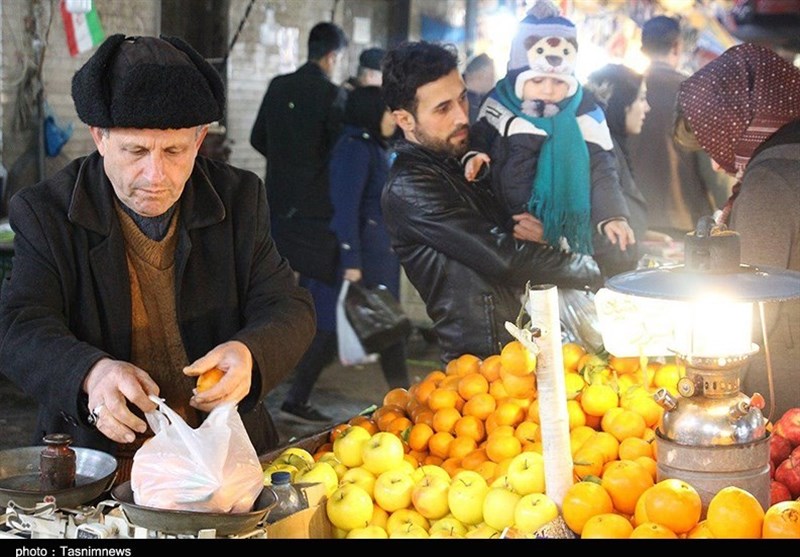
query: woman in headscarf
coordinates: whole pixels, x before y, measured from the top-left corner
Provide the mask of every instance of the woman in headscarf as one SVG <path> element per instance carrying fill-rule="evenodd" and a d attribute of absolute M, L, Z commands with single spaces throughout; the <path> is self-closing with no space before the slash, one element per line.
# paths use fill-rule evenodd
<path fill-rule="evenodd" d="M 741 44 L 729 49 L 682 83 L 678 97 L 678 117 L 676 121 L 676 139 L 688 147 L 693 143 L 704 150 L 716 164 L 738 180 L 726 205 L 716 216 L 718 223 L 723 223 L 740 234 L 742 263 L 800 271 L 800 71 L 769 48 L 752 44 Z M 766 324 L 774 378 L 775 420 L 788 409 L 800 406 L 800 377 L 797 372 L 800 359 L 800 299 L 787 302 L 767 304 Z M 749 395 L 757 391 L 769 397 L 770 391 L 763 348 L 747 368 L 741 389 Z"/>

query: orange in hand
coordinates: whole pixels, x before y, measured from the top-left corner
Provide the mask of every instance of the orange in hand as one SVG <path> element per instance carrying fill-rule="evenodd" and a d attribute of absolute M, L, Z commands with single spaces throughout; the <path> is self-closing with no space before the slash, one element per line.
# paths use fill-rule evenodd
<path fill-rule="evenodd" d="M 218 383 L 224 375 L 224 372 L 218 368 L 211 368 L 197 377 L 196 388 L 197 392 L 200 393 L 209 389 Z"/>

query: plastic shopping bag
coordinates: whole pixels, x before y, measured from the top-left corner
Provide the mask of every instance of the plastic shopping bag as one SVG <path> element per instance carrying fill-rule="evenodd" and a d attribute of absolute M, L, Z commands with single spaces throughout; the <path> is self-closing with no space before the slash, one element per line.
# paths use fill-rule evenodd
<path fill-rule="evenodd" d="M 595 294 L 590 291 L 585 291 L 574 289 L 564 289 L 558 288 L 558 294 L 560 318 L 562 327 L 562 343 L 570 342 L 580 344 L 588 350 L 594 352 L 599 351 L 603 345 L 603 339 L 600 329 L 599 320 L 595 303 Z"/>
<path fill-rule="evenodd" d="M 348 280 L 344 280 L 338 296 L 336 308 L 336 330 L 338 346 L 338 353 L 340 361 L 344 366 L 350 366 L 375 362 L 377 358 L 377 354 L 367 354 L 347 315 L 345 305 L 348 291 L 351 284 Z"/>
<path fill-rule="evenodd" d="M 244 513 L 250 511 L 263 488 L 263 473 L 258 457 L 234 404 L 225 404 L 214 408 L 198 428 L 193 429 L 161 399 L 150 396 L 159 407 L 145 416 L 155 435 L 135 453 L 131 473 L 131 486 L 136 504 L 161 509 L 219 513 Z"/>

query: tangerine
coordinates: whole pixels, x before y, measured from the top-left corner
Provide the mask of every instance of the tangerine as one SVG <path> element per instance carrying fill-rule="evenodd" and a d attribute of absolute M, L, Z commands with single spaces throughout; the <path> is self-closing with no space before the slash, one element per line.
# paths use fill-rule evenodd
<path fill-rule="evenodd" d="M 659 481 L 648 494 L 645 504 L 645 510 L 649 520 L 665 526 L 675 533 L 680 534 L 688 533 L 696 526 L 700 520 L 702 509 L 701 497 L 694 487 L 684 481 L 674 478 Z"/>
<path fill-rule="evenodd" d="M 430 409 L 435 412 L 444 408 L 456 408 L 457 400 L 460 398 L 458 393 L 454 390 L 447 389 L 440 386 L 433 390 L 430 394 L 427 404 Z"/>
<path fill-rule="evenodd" d="M 449 448 L 454 439 L 453 435 L 447 432 L 436 432 L 429 439 L 428 444 L 429 456 L 437 457 L 440 461 L 431 463 L 439 464 L 446 458 L 449 456 Z M 425 464 L 428 464 L 428 458 L 425 459 Z"/>
<path fill-rule="evenodd" d="M 439 432 L 455 433 L 455 424 L 462 416 L 454 407 L 446 407 L 435 411 L 433 415 L 433 422 L 432 426 L 434 431 Z"/>
<path fill-rule="evenodd" d="M 467 353 L 460 356 L 454 360 L 455 374 L 462 377 L 472 373 L 479 373 L 481 365 L 481 359 L 475 355 Z"/>
<path fill-rule="evenodd" d="M 678 535 L 664 526 L 654 522 L 646 522 L 637 526 L 636 526 L 630 536 L 631 539 L 677 539 Z"/>
<path fill-rule="evenodd" d="M 601 483 L 611 497 L 616 510 L 628 515 L 633 515 L 637 501 L 646 490 L 654 485 L 650 472 L 637 463 L 631 460 L 611 461 L 603 473 Z M 648 516 L 651 520 L 655 519 L 648 508 Z M 653 501 L 652 493 L 648 500 Z"/>
<path fill-rule="evenodd" d="M 448 452 L 448 457 L 453 458 L 458 460 L 460 467 L 461 460 L 471 452 L 477 449 L 477 443 L 474 438 L 456 435 L 449 447 Z"/>
<path fill-rule="evenodd" d="M 577 371 L 579 361 L 586 353 L 586 349 L 580 344 L 572 342 L 563 343 L 562 346 L 563 367 L 565 371 L 570 371 L 572 372 Z"/>
<path fill-rule="evenodd" d="M 618 396 L 615 390 L 611 386 L 599 383 L 594 383 L 585 387 L 581 395 L 581 405 L 586 414 L 594 416 L 603 416 L 607 410 L 618 406 Z"/>
<path fill-rule="evenodd" d="M 462 409 L 463 416 L 473 416 L 483 421 L 493 412 L 495 411 L 497 405 L 496 400 L 490 393 L 480 393 L 475 395 L 466 401 Z"/>
<path fill-rule="evenodd" d="M 466 415 L 459 418 L 455 424 L 454 429 L 457 436 L 469 437 L 473 439 L 477 442 L 481 442 L 486 436 L 486 432 L 484 422 L 475 416 Z"/>
<path fill-rule="evenodd" d="M 491 382 L 500 377 L 501 361 L 501 357 L 497 354 L 493 354 L 482 361 L 479 371 L 489 382 Z"/>
<path fill-rule="evenodd" d="M 215 367 L 204 372 L 197 376 L 196 383 L 196 390 L 198 394 L 209 389 L 215 385 L 221 380 L 225 373 L 223 370 Z"/>
<path fill-rule="evenodd" d="M 536 356 L 529 351 L 519 340 L 512 340 L 502 347 L 500 356 L 501 360 L 501 369 L 514 375 L 523 376 L 533 373 L 536 367 Z"/>
<path fill-rule="evenodd" d="M 638 437 L 628 437 L 620 442 L 618 454 L 620 460 L 634 460 L 639 456 L 653 457 L 653 447 L 650 443 Z"/>
<path fill-rule="evenodd" d="M 800 501 L 783 501 L 771 506 L 765 513 L 762 528 L 762 538 L 787 538 L 800 539 Z"/>
<path fill-rule="evenodd" d="M 569 487 L 564 494 L 562 502 L 562 516 L 568 527 L 580 536 L 587 521 L 594 516 L 613 512 L 613 503 L 611 497 L 602 486 L 596 483 L 585 481 L 580 481 Z"/>
<path fill-rule="evenodd" d="M 614 513 L 605 513 L 591 516 L 584 525 L 581 534 L 581 539 L 627 539 L 633 531 L 633 527 L 628 519 L 621 515 Z"/>
<path fill-rule="evenodd" d="M 410 398 L 409 390 L 402 387 L 398 387 L 389 390 L 384 396 L 383 401 L 382 400 L 384 406 L 394 404 L 405 408 Z"/>
<path fill-rule="evenodd" d="M 521 452 L 522 448 L 522 444 L 517 438 L 512 435 L 490 435 L 485 445 L 487 457 L 494 462 L 499 463 L 504 460 L 512 458 Z"/>
<path fill-rule="evenodd" d="M 371 434 L 377 433 L 379 430 L 377 424 L 369 417 L 362 415 L 356 415 L 348 420 L 348 424 L 353 425 L 358 425 L 364 428 Z"/>
<path fill-rule="evenodd" d="M 457 392 L 465 401 L 468 401 L 475 396 L 479 394 L 488 393 L 489 389 L 489 383 L 485 376 L 477 372 L 471 373 L 462 376 L 458 383 Z"/>
<path fill-rule="evenodd" d="M 608 432 L 612 434 L 619 442 L 631 437 L 641 438 L 644 433 L 647 426 L 644 418 L 639 414 L 631 410 L 623 409 L 610 422 Z"/>
<path fill-rule="evenodd" d="M 713 496 L 708 505 L 706 520 L 709 527 L 714 536 L 718 538 L 761 538 L 763 523 L 765 513 L 757 499 L 751 494 L 745 490 L 735 486 L 729 486 L 720 490 Z"/>

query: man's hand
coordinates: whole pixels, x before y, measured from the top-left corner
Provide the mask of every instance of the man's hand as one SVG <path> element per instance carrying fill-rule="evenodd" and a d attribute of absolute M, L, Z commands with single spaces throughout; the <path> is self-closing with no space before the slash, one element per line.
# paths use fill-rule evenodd
<path fill-rule="evenodd" d="M 634 233 L 626 220 L 613 220 L 604 225 L 603 232 L 611 243 L 618 246 L 621 251 L 626 251 L 628 245 L 636 244 Z"/>
<path fill-rule="evenodd" d="M 183 369 L 184 374 L 190 376 L 197 376 L 210 369 L 216 367 L 223 371 L 224 375 L 216 385 L 201 393 L 197 393 L 190 399 L 190 405 L 204 412 L 209 412 L 214 408 L 226 402 L 237 404 L 249 393 L 252 381 L 252 355 L 246 345 L 238 341 L 229 341 L 214 348 L 205 355 Z"/>
<path fill-rule="evenodd" d="M 147 397 L 159 394 L 159 387 L 147 372 L 127 362 L 106 358 L 98 361 L 91 369 L 84 380 L 83 389 L 88 395 L 88 406 L 91 412 L 96 413 L 96 428 L 107 437 L 119 443 L 129 443 L 134 441 L 136 432 L 145 433 L 148 424 L 129 410 L 128 401 L 144 412 L 155 410 L 155 404 Z"/>
<path fill-rule="evenodd" d="M 484 164 L 490 164 L 490 157 L 484 153 L 477 153 L 468 160 L 465 165 L 465 178 L 469 181 L 473 181 L 475 180 Z"/>
<path fill-rule="evenodd" d="M 514 237 L 519 240 L 543 243 L 543 226 L 541 221 L 529 213 L 522 213 L 511 216 L 515 222 L 513 232 Z"/>

